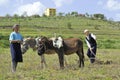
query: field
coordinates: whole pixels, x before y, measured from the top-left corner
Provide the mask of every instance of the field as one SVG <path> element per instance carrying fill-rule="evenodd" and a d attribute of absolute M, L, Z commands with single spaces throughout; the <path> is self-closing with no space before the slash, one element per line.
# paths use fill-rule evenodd
<path fill-rule="evenodd" d="M 97 59 L 96 63 L 92 64 L 90 64 L 88 59 L 85 53 L 85 67 L 83 68 L 79 68 L 77 64 L 78 57 L 74 53 L 73 55 L 65 56 L 67 60 L 68 64 L 69 65 L 66 65 L 64 70 L 60 70 L 59 67 L 58 58 L 56 54 L 50 55 L 45 55 L 48 66 L 49 67 L 44 67 L 44 69 L 41 69 L 40 64 L 40 57 L 36 54 L 38 53 L 34 52 L 30 49 L 27 53 L 23 55 L 24 59 L 24 62 L 18 64 L 17 72 L 16 73 L 12 73 L 11 70 L 11 59 L 9 51 L 9 49 L 3 49 L 1 50 L 0 59 L 0 80 L 119 80 L 120 78 L 120 57 L 119 59 L 120 53 L 119 55 L 120 50 L 114 49 L 115 50 L 109 49 L 98 49 L 97 55 Z M 86 50 L 85 51 L 86 53 Z"/>
<path fill-rule="evenodd" d="M 14 19 L 10 19 L 4 18 L 6 19 L 0 19 L 0 80 L 119 80 L 120 78 L 120 60 L 119 55 L 120 57 L 120 36 L 119 31 L 120 33 L 120 24 L 116 22 L 100 20 L 96 20 L 82 17 L 75 17 L 71 16 L 73 17 L 51 17 L 31 18 L 27 18 L 21 19 L 23 18 L 18 19 L 12 18 Z M 29 49 L 23 56 L 24 62 L 18 64 L 17 71 L 16 73 L 12 73 L 11 70 L 11 59 L 9 45 L 9 35 L 12 31 L 11 26 L 16 23 L 17 23 L 21 25 L 20 31 L 23 36 L 26 37 L 35 37 L 43 35 L 41 36 L 53 37 L 55 32 L 58 35 L 56 36 L 60 35 L 64 37 L 62 38 L 77 37 L 82 39 L 84 43 L 85 63 L 85 67 L 83 68 L 79 68 L 78 65 L 78 56 L 75 54 L 70 55 L 65 57 L 69 65 L 65 65 L 65 69 L 60 71 L 59 67 L 58 58 L 57 54 L 49 55 L 45 55 L 46 61 L 48 66 L 43 69 L 41 69 L 40 58 L 40 56 L 38 56 L 37 52 L 32 51 L 32 49 Z M 88 57 L 86 56 L 87 48 L 87 47 L 84 40 L 85 36 L 83 33 L 84 29 L 88 29 L 97 36 L 98 49 L 97 54 L 97 60 L 94 64 L 90 64 Z"/>

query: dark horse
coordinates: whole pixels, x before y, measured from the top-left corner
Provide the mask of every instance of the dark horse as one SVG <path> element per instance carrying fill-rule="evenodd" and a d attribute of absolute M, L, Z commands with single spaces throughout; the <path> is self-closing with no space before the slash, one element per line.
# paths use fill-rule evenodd
<path fill-rule="evenodd" d="M 32 51 L 36 51 L 38 47 L 39 43 L 38 43 L 40 39 L 41 41 L 41 37 L 36 37 L 38 38 L 24 38 L 23 43 L 21 46 L 21 50 L 24 55 L 30 48 L 34 50 Z M 45 67 L 43 66 L 47 67 L 47 62 L 46 64 L 45 56 L 43 55 L 39 56 L 41 57 L 41 68 Z M 55 51 L 51 49 L 47 49 L 49 50 L 46 50 L 45 54 L 55 54 Z M 67 64 L 66 59 L 65 61 L 66 66 Z"/>
<path fill-rule="evenodd" d="M 80 39 L 76 38 L 73 38 L 63 39 L 60 37 L 52 39 L 48 39 L 47 37 L 41 37 L 41 38 L 39 42 L 38 53 L 39 55 L 43 55 L 47 50 L 53 50 L 57 53 L 59 58 L 60 68 L 63 69 L 64 67 L 64 54 L 67 55 L 74 54 L 72 53 L 77 53 L 77 54 L 79 57 L 79 67 L 84 67 L 84 56 L 83 47 L 83 43 Z"/>

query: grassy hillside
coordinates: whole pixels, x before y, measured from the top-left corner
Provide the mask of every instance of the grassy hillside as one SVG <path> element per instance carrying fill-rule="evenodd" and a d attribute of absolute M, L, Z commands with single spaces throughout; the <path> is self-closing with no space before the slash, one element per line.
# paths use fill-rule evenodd
<path fill-rule="evenodd" d="M 83 17 L 42 17 L 40 18 L 33 18 L 13 19 L 15 18 L 7 19 L 0 19 L 0 80 L 119 80 L 120 78 L 120 57 L 119 59 L 120 53 L 120 33 L 120 28 L 119 23 L 111 22 L 112 21 L 95 20 Z M 84 44 L 85 63 L 85 67 L 83 68 L 79 68 L 78 65 L 78 57 L 76 54 L 68 55 L 70 56 L 65 56 L 68 63 L 68 65 L 65 65 L 65 69 L 60 71 L 59 66 L 58 58 L 57 54 L 49 55 L 45 55 L 46 61 L 48 65 L 49 66 L 41 70 L 40 58 L 41 57 L 36 54 L 38 53 L 31 50 L 33 49 L 29 49 L 26 54 L 23 55 L 24 62 L 19 64 L 18 63 L 17 72 L 15 73 L 11 73 L 11 59 L 9 45 L 9 40 L 8 42 L 9 35 L 12 31 L 11 27 L 16 23 L 21 25 L 21 31 L 20 29 L 21 34 L 25 37 L 29 36 L 34 37 L 44 35 L 42 36 L 52 37 L 54 33 L 57 33 L 57 35 L 62 35 L 64 39 L 65 38 L 72 37 L 76 37 L 81 38 L 84 42 L 85 43 L 84 39 L 85 35 L 83 33 L 84 29 L 88 29 L 97 36 L 98 47 L 97 54 L 97 60 L 94 64 L 90 64 L 88 57 L 86 55 L 87 50 L 86 49 L 86 44 Z"/>
<path fill-rule="evenodd" d="M 54 33 L 57 33 L 57 35 L 61 35 L 65 38 L 71 37 L 75 37 L 82 38 L 84 42 L 84 39 L 85 35 L 83 33 L 84 29 L 89 29 L 92 33 L 96 34 L 98 43 L 99 44 L 98 47 L 101 48 L 119 48 L 120 46 L 120 37 L 119 31 L 120 33 L 120 28 L 119 24 L 115 23 L 115 22 L 100 20 L 96 20 L 88 18 L 82 17 L 74 17 L 70 16 L 72 17 L 49 17 L 31 18 L 20 18 L 18 19 L 12 18 L 6 19 L 8 18 L 1 19 L 0 24 L 0 36 L 1 40 L 0 40 L 2 47 L 6 47 L 7 44 L 9 43 L 6 43 L 8 40 L 9 35 L 12 30 L 11 31 L 11 26 L 12 26 L 17 23 L 21 25 L 21 33 L 22 33 L 24 37 L 30 36 L 34 37 L 43 35 L 45 36 L 52 37 Z M 6 45 L 4 45 L 5 43 Z M 7 26 L 9 27 L 6 27 Z"/>

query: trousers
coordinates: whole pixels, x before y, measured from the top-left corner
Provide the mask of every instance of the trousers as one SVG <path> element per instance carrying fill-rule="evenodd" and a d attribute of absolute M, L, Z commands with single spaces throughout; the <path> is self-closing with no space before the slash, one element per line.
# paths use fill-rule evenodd
<path fill-rule="evenodd" d="M 97 49 L 97 45 L 96 45 L 92 47 L 92 51 L 89 49 L 88 48 L 87 54 L 88 58 L 89 58 L 91 63 L 94 63 L 95 61 L 96 53 Z"/>

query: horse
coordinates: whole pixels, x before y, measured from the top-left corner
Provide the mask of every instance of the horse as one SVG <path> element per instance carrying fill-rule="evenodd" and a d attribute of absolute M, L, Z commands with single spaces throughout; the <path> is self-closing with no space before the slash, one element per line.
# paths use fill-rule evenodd
<path fill-rule="evenodd" d="M 54 50 L 58 55 L 60 67 L 62 69 L 64 69 L 64 55 L 69 55 L 75 53 L 78 55 L 79 59 L 79 67 L 84 67 L 84 55 L 83 46 L 83 42 L 78 38 L 72 38 L 62 39 L 62 37 L 57 37 L 52 39 L 48 39 L 48 38 L 44 36 L 43 38 L 42 36 L 39 42 L 39 47 L 36 49 L 38 49 L 38 53 L 40 56 L 44 54 L 47 50 Z"/>
<path fill-rule="evenodd" d="M 33 51 L 36 51 L 38 47 L 38 44 L 40 43 L 38 43 L 41 38 L 42 37 L 38 37 L 36 38 L 25 38 L 23 41 L 23 42 L 21 46 L 21 50 L 24 55 L 30 47 L 31 49 L 32 47 Z M 47 65 L 44 55 L 41 55 L 41 68 L 43 68 L 43 66 L 47 67 Z M 55 54 L 55 51 L 53 50 L 49 50 L 51 49 L 45 51 L 47 52 L 44 53 L 49 54 Z M 67 64 L 66 59 L 65 61 L 66 66 Z M 51 39 L 52 39 L 52 38 L 51 37 Z"/>

